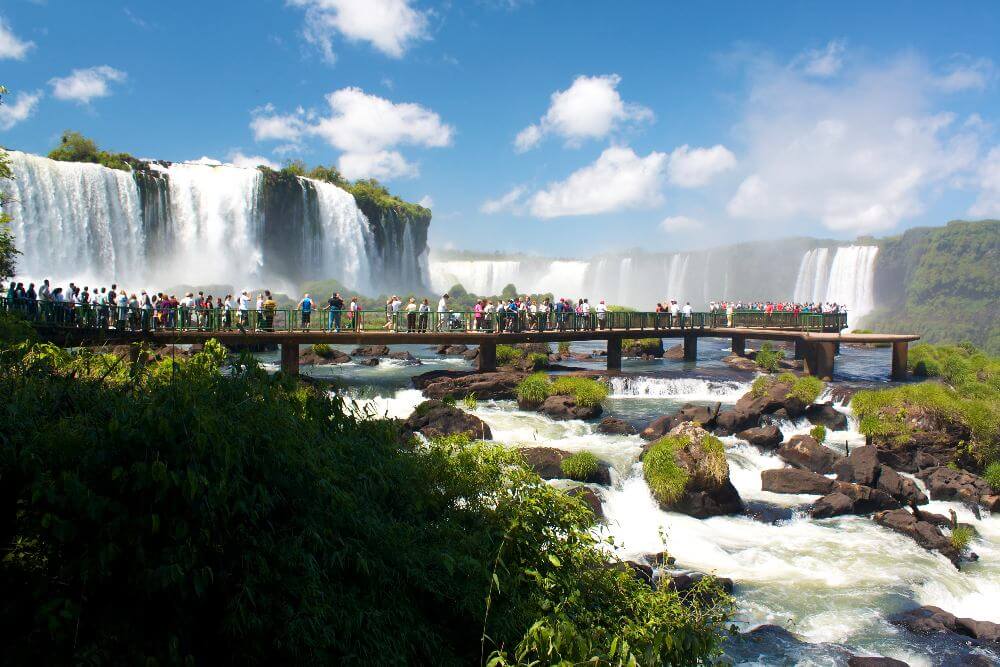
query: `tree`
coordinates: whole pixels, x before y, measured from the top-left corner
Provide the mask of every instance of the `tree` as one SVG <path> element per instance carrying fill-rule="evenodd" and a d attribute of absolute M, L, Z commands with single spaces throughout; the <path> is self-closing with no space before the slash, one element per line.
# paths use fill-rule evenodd
<path fill-rule="evenodd" d="M 6 208 L 11 199 L 4 190 L 0 189 L 0 280 L 4 280 L 14 275 L 16 267 L 16 256 L 19 252 L 14 244 L 14 238 L 10 228 L 11 219 L 6 212 Z M 9 160 L 6 152 L 0 149 L 0 180 L 12 179 L 13 175 L 9 164 Z M 0 85 L 0 105 L 3 105 L 3 97 L 7 92 L 6 87 Z"/>
<path fill-rule="evenodd" d="M 306 164 L 301 160 L 287 160 L 281 171 L 283 174 L 297 176 L 305 176 L 306 172 Z"/>

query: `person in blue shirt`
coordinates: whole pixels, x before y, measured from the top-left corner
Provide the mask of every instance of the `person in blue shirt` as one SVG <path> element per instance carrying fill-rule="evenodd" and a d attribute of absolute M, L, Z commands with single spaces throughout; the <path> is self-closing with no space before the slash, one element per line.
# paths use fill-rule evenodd
<path fill-rule="evenodd" d="M 302 329 L 306 330 L 310 328 L 311 312 L 313 307 L 313 303 L 308 293 L 307 292 L 299 303 L 298 306 L 301 311 L 301 323 Z"/>

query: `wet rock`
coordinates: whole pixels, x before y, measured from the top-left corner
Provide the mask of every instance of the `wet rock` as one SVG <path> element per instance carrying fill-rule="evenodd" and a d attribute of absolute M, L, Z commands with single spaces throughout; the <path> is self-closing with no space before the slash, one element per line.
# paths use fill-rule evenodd
<path fill-rule="evenodd" d="M 811 643 L 803 641 L 787 630 L 779 626 L 767 624 L 759 626 L 748 632 L 736 634 L 727 638 L 723 645 L 724 653 L 733 664 L 774 665 L 795 665 L 802 664 L 825 665 L 843 665 L 852 655 L 840 645 L 825 643 Z"/>
<path fill-rule="evenodd" d="M 473 360 L 478 359 L 480 351 L 478 346 L 475 348 L 467 350 L 460 355 L 467 360 Z"/>
<path fill-rule="evenodd" d="M 399 351 L 397 352 L 391 352 L 385 356 L 388 358 L 406 362 L 406 365 L 421 365 L 422 363 L 419 359 L 415 357 L 408 351 Z"/>
<path fill-rule="evenodd" d="M 568 495 L 579 498 L 588 505 L 595 516 L 599 521 L 603 521 L 605 518 L 602 501 L 596 492 L 592 489 L 586 486 L 580 486 L 567 490 Z"/>
<path fill-rule="evenodd" d="M 578 405 L 572 396 L 562 395 L 555 395 L 547 397 L 537 410 L 555 420 L 567 420 L 576 419 L 585 420 L 597 418 L 602 414 L 602 405 L 584 406 Z"/>
<path fill-rule="evenodd" d="M 874 521 L 880 525 L 910 537 L 925 549 L 938 551 L 947 557 L 957 567 L 960 561 L 960 553 L 953 547 L 949 538 L 945 536 L 939 528 L 931 522 L 919 519 L 907 510 L 901 509 L 896 509 L 876 513 L 873 517 Z"/>
<path fill-rule="evenodd" d="M 684 349 L 682 344 L 678 344 L 669 348 L 662 354 L 663 358 L 676 361 L 684 359 Z"/>
<path fill-rule="evenodd" d="M 359 365 L 373 367 L 379 364 L 379 357 L 370 357 L 361 359 L 355 361 Z"/>
<path fill-rule="evenodd" d="M 755 361 L 748 357 L 731 354 L 723 358 L 722 361 L 731 368 L 739 371 L 750 372 L 756 372 L 758 368 Z"/>
<path fill-rule="evenodd" d="M 745 504 L 744 515 L 758 522 L 775 525 L 781 522 L 790 520 L 794 514 L 791 508 L 784 507 L 761 501 L 747 501 Z"/>
<path fill-rule="evenodd" d="M 718 414 L 715 421 L 715 432 L 723 435 L 727 435 L 758 426 L 760 422 L 761 412 L 753 412 L 738 407 L 731 410 L 723 411 Z"/>
<path fill-rule="evenodd" d="M 908 629 L 916 634 L 927 635 L 942 633 L 952 633 L 965 636 L 983 642 L 990 642 L 994 644 L 1000 642 L 1000 624 L 968 618 L 960 618 L 938 607 L 928 605 L 894 615 L 889 617 L 890 622 Z"/>
<path fill-rule="evenodd" d="M 654 420 L 641 431 L 640 436 L 647 441 L 654 441 L 666 435 L 670 430 L 673 417 L 670 415 L 664 415 Z"/>
<path fill-rule="evenodd" d="M 875 446 L 864 446 L 854 449 L 847 457 L 840 460 L 833 466 L 833 470 L 837 475 L 838 480 L 872 487 L 876 486 L 881 466 Z"/>
<path fill-rule="evenodd" d="M 711 429 L 721 408 L 721 402 L 712 407 L 687 403 L 676 413 L 671 420 L 671 429 L 684 422 L 694 422 L 706 429 Z"/>
<path fill-rule="evenodd" d="M 808 421 L 815 425 L 823 425 L 827 430 L 836 431 L 842 431 L 847 429 L 848 425 L 848 420 L 846 415 L 834 409 L 832 402 L 818 404 L 813 404 L 806 407 L 803 414 Z"/>
<path fill-rule="evenodd" d="M 443 344 L 436 347 L 437 354 L 447 356 L 460 356 L 469 351 L 468 345 L 460 344 Z"/>
<path fill-rule="evenodd" d="M 773 424 L 767 426 L 757 427 L 744 430 L 737 433 L 737 437 L 748 442 L 750 444 L 766 450 L 775 449 L 781 442 L 782 438 L 782 434 L 779 428 Z"/>
<path fill-rule="evenodd" d="M 734 583 L 732 579 L 724 577 L 717 577 L 700 572 L 694 571 L 683 571 L 679 572 L 665 573 L 660 586 L 681 594 L 686 594 L 690 592 L 703 581 L 707 579 L 714 580 L 720 590 L 725 593 L 731 595 L 734 590 Z"/>
<path fill-rule="evenodd" d="M 906 406 L 904 416 L 907 438 L 901 439 L 892 434 L 874 437 L 871 442 L 879 449 L 881 461 L 901 471 L 915 473 L 925 468 L 945 465 L 954 461 L 961 468 L 975 468 L 976 462 L 972 459 L 966 445 L 971 439 L 971 432 L 967 425 L 921 406 Z"/>
<path fill-rule="evenodd" d="M 561 467 L 562 461 L 573 454 L 567 451 L 549 447 L 522 447 L 517 450 L 532 469 L 543 479 L 563 479 L 567 478 Z M 593 475 L 584 480 L 575 480 L 589 483 L 610 486 L 611 482 L 610 467 L 606 462 L 601 461 Z"/>
<path fill-rule="evenodd" d="M 880 468 L 877 484 L 877 488 L 887 493 L 905 505 L 914 504 L 918 505 L 927 504 L 928 500 L 913 480 L 902 476 L 890 467 L 883 464 Z"/>
<path fill-rule="evenodd" d="M 379 357 L 388 356 L 390 352 L 389 347 L 382 345 L 372 345 L 370 346 L 360 346 L 354 349 L 351 353 L 352 356 L 373 357 Z"/>
<path fill-rule="evenodd" d="M 762 490 L 776 493 L 793 494 L 816 494 L 821 495 L 830 493 L 835 488 L 835 481 L 814 472 L 807 470 L 792 468 L 782 468 L 761 471 Z"/>
<path fill-rule="evenodd" d="M 626 357 L 633 357 L 649 359 L 664 357 L 664 351 L 662 339 L 655 339 L 655 344 L 651 345 L 645 345 L 636 340 L 630 341 L 626 341 L 622 348 L 622 354 Z M 681 356 L 683 359 L 683 350 Z"/>
<path fill-rule="evenodd" d="M 790 465 L 817 473 L 826 474 L 832 472 L 836 464 L 844 458 L 841 454 L 820 444 L 812 437 L 808 435 L 795 435 L 777 450 L 777 456 Z"/>
<path fill-rule="evenodd" d="M 414 377 L 411 380 L 415 387 L 422 390 L 426 397 L 440 399 L 450 395 L 461 399 L 473 393 L 479 400 L 502 399 L 514 399 L 516 385 L 525 377 L 527 373 L 508 371 L 502 371 L 481 373 L 472 371 L 432 371 Z"/>
<path fill-rule="evenodd" d="M 853 513 L 854 504 L 852 499 L 846 495 L 838 491 L 824 496 L 816 501 L 811 508 L 810 515 L 814 518 L 818 519 L 834 517 Z"/>
<path fill-rule="evenodd" d="M 853 397 L 855 389 L 851 387 L 839 384 L 832 386 L 830 394 L 832 403 L 842 405 L 848 405 Z"/>
<path fill-rule="evenodd" d="M 926 484 L 931 498 L 935 500 L 954 500 L 981 504 L 992 512 L 1000 511 L 1000 495 L 996 494 L 984 479 L 966 471 L 941 466 L 919 471 L 916 476 Z"/>
<path fill-rule="evenodd" d="M 864 656 L 852 656 L 848 661 L 848 667 L 909 667 L 908 663 L 895 659 L 886 657 Z"/>
<path fill-rule="evenodd" d="M 710 435 L 696 423 L 688 422 L 674 427 L 668 435 L 685 437 L 688 443 L 676 450 L 676 460 L 679 466 L 685 469 L 690 477 L 682 497 L 669 508 L 699 518 L 740 513 L 743 509 L 743 502 L 730 479 L 728 463 L 723 459 L 724 470 L 720 472 L 716 469 L 714 456 L 702 446 L 702 442 Z"/>
<path fill-rule="evenodd" d="M 736 402 L 736 409 L 741 409 L 750 413 L 767 414 L 773 413 L 780 409 L 784 409 L 790 418 L 796 418 L 803 413 L 805 406 L 801 400 L 789 394 L 791 387 L 788 383 L 776 382 L 768 388 L 763 396 L 754 396 L 752 392 L 748 392 Z"/>
<path fill-rule="evenodd" d="M 460 434 L 468 434 L 471 438 L 489 440 L 493 438 L 490 427 L 476 416 L 469 414 L 454 406 L 448 405 L 438 400 L 428 400 L 418 405 L 403 424 L 404 428 L 413 432 L 419 432 L 429 438 Z"/>
<path fill-rule="evenodd" d="M 351 362 L 351 357 L 342 351 L 331 348 L 328 353 L 322 354 L 315 353 L 312 349 L 306 350 L 300 353 L 299 360 L 299 365 L 333 365 Z"/>
<path fill-rule="evenodd" d="M 838 481 L 835 485 L 832 493 L 816 501 L 811 509 L 810 513 L 813 518 L 827 518 L 847 514 L 855 514 L 862 515 L 884 510 L 899 508 L 900 503 L 883 491 L 866 486 Z M 851 500 L 849 509 L 841 495 Z"/>
<path fill-rule="evenodd" d="M 603 418 L 597 427 L 599 433 L 610 435 L 632 435 L 637 432 L 635 428 L 623 420 L 611 416 Z"/>

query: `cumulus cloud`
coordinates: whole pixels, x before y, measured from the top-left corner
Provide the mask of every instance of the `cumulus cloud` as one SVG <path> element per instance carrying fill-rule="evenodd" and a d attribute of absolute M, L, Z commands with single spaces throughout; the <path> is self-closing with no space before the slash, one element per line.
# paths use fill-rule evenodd
<path fill-rule="evenodd" d="M 969 215 L 977 217 L 1000 217 L 1000 147 L 993 147 L 979 166 L 976 175 L 976 182 L 980 189 L 979 195 L 969 210 Z"/>
<path fill-rule="evenodd" d="M 84 69 L 74 69 L 69 76 L 52 78 L 49 82 L 53 89 L 53 96 L 60 100 L 73 101 L 82 104 L 87 104 L 93 99 L 111 95 L 110 84 L 123 82 L 127 77 L 126 73 L 106 65 Z"/>
<path fill-rule="evenodd" d="M 595 162 L 574 172 L 566 180 L 550 184 L 547 188 L 534 194 L 530 202 L 530 212 L 537 217 L 546 219 L 564 216 L 598 214 L 616 210 L 632 208 L 649 208 L 660 204 L 663 200 L 661 189 L 668 157 L 666 153 L 652 152 L 646 157 L 641 157 L 628 147 L 609 147 L 601 154 Z"/>
<path fill-rule="evenodd" d="M 228 156 L 229 163 L 237 167 L 250 168 L 255 168 L 259 166 L 265 166 L 275 170 L 280 169 L 280 165 L 273 161 L 263 156 L 255 155 L 247 155 L 240 151 L 231 151 Z"/>
<path fill-rule="evenodd" d="M 505 211 L 512 211 L 520 205 L 524 196 L 527 192 L 527 186 L 519 185 L 513 188 L 499 198 L 486 200 L 480 207 L 480 211 L 487 214 L 493 214 Z"/>
<path fill-rule="evenodd" d="M 28 52 L 35 46 L 34 42 L 21 40 L 13 31 L 9 23 L 0 16 L 0 59 L 7 59 L 22 60 L 26 58 Z"/>
<path fill-rule="evenodd" d="M 546 135 L 553 134 L 563 137 L 568 145 L 575 146 L 588 139 L 602 139 L 624 123 L 646 121 L 653 118 L 653 111 L 641 105 L 623 102 L 617 88 L 622 78 L 616 74 L 599 76 L 578 76 L 567 90 L 553 92 L 548 110 L 538 123 L 528 126 L 518 134 L 515 140 L 515 148 L 521 153 L 537 146 Z"/>
<path fill-rule="evenodd" d="M 945 72 L 932 78 L 932 85 L 943 92 L 952 93 L 970 90 L 984 90 L 995 75 L 995 67 L 991 60 L 984 58 L 973 60 L 958 58 L 945 68 Z"/>
<path fill-rule="evenodd" d="M 838 73 L 842 66 L 846 43 L 842 40 L 833 40 L 828 43 L 825 48 L 808 50 L 795 59 L 794 64 L 798 65 L 805 74 L 814 77 L 829 77 Z"/>
<path fill-rule="evenodd" d="M 687 231 L 703 228 L 703 224 L 697 220 L 687 216 L 679 215 L 681 216 L 669 216 L 663 219 L 660 224 L 660 228 L 664 231 L 669 233 Z"/>
<path fill-rule="evenodd" d="M 414 176 L 420 172 L 417 166 L 408 161 L 398 150 L 399 146 L 442 147 L 450 145 L 454 131 L 451 126 L 443 122 L 438 114 L 416 103 L 396 103 L 354 87 L 337 90 L 325 96 L 330 110 L 327 114 L 308 112 L 299 109 L 293 114 L 279 114 L 271 104 L 254 111 L 251 128 L 257 141 L 276 140 L 297 143 L 307 136 L 318 137 L 342 152 L 337 165 L 346 178 L 372 177 L 381 179 Z"/>
<path fill-rule="evenodd" d="M 35 111 L 42 96 L 42 91 L 28 92 L 23 91 L 18 93 L 13 97 L 13 102 L 5 101 L 0 107 L 0 130 L 9 130 L 19 123 L 30 117 Z"/>
<path fill-rule="evenodd" d="M 335 39 L 338 35 L 351 42 L 367 42 L 382 53 L 399 59 L 414 42 L 427 37 L 428 13 L 414 8 L 410 0 L 289 0 L 289 4 L 305 9 L 305 21 L 303 35 L 307 41 L 318 47 L 327 61 L 331 63 L 336 59 L 333 47 Z"/>
<path fill-rule="evenodd" d="M 671 153 L 668 168 L 668 176 L 671 184 L 681 187 L 688 188 L 700 187 L 710 182 L 716 175 L 732 169 L 736 166 L 736 159 L 733 153 L 721 145 L 716 145 L 709 148 L 691 148 L 686 144 L 677 148 Z"/>
<path fill-rule="evenodd" d="M 865 67 L 833 80 L 818 80 L 795 68 L 758 64 L 751 76 L 751 87 L 744 120 L 738 129 L 747 143 L 746 175 L 726 208 L 733 217 L 767 221 L 821 222 L 826 228 L 841 232 L 864 233 L 882 232 L 924 211 L 924 191 L 953 179 L 970 168 L 978 153 L 979 137 L 975 131 L 955 122 L 954 115 L 931 111 L 932 74 L 921 60 L 907 55 L 880 66 Z"/>

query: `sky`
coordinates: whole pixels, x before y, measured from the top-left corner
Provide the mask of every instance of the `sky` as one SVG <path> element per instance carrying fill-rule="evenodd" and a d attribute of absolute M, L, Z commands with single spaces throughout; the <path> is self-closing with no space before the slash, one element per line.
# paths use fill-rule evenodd
<path fill-rule="evenodd" d="M 77 0 L 5 0 L 0 7 L 0 82 L 10 90 L 0 110 L 0 145 L 46 154 L 67 128 L 81 132 L 106 149 L 173 161 L 209 158 L 244 166 L 292 161 L 338 166 L 350 178 L 376 177 L 406 200 L 422 202 L 433 210 L 430 241 L 433 248 L 581 256 L 614 250 L 669 251 L 788 236 L 846 239 L 897 234 L 909 227 L 1000 216 L 1000 97 L 998 93 L 1000 6 L 995 2 L 665 2 L 561 0 L 254 0 L 250 2 L 81 2 Z"/>

